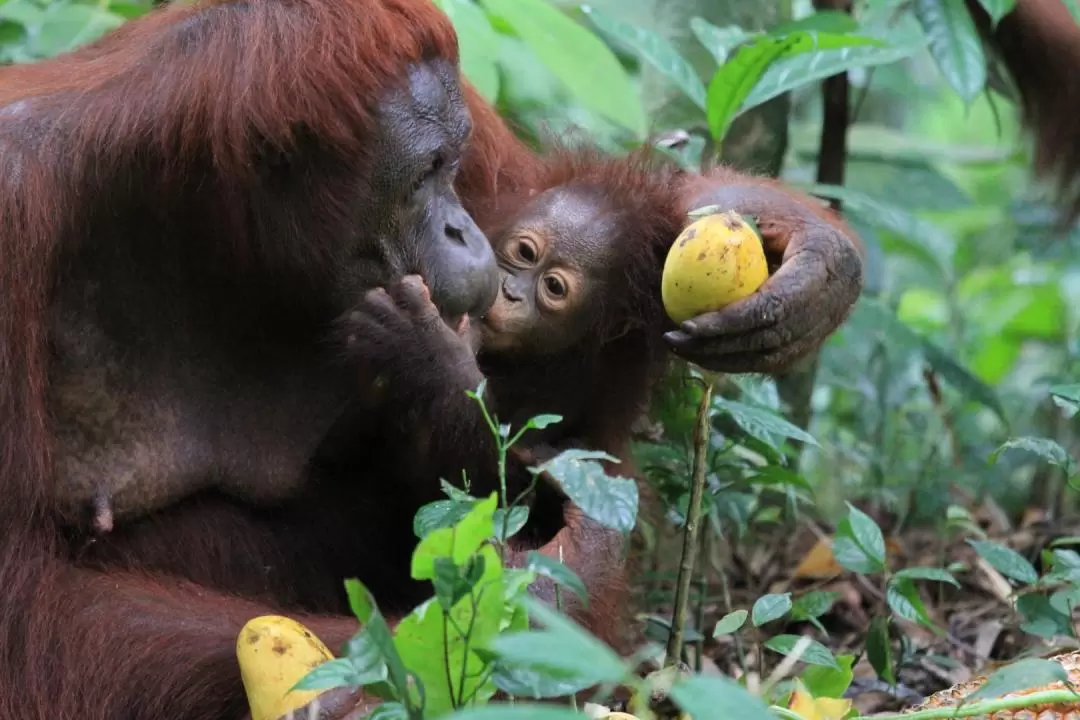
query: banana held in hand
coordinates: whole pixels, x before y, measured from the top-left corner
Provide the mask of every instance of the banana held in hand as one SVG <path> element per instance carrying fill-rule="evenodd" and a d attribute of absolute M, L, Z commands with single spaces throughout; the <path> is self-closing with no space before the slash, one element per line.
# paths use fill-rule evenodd
<path fill-rule="evenodd" d="M 314 634 L 298 622 L 284 616 L 268 615 L 254 618 L 243 627 L 237 639 L 236 652 L 243 683 L 250 707 L 252 720 L 277 720 L 290 711 L 307 705 L 319 695 L 321 691 L 301 690 L 289 692 L 290 688 L 317 666 L 333 658 L 332 653 Z"/>
<path fill-rule="evenodd" d="M 699 218 L 684 229 L 669 250 L 662 274 L 662 300 L 668 315 L 674 322 L 680 323 L 701 314 L 718 310 L 734 301 L 753 294 L 768 279 L 768 268 L 761 240 L 753 227 L 733 210 Z"/>

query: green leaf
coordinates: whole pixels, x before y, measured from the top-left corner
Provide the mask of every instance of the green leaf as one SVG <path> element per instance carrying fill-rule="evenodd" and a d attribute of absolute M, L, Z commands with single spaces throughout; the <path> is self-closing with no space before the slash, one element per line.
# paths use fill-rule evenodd
<path fill-rule="evenodd" d="M 898 616 L 906 620 L 931 629 L 940 634 L 940 630 L 933 622 L 919 594 L 916 586 L 910 579 L 893 577 L 886 587 L 886 599 L 889 606 Z"/>
<path fill-rule="evenodd" d="M 951 584 L 958 588 L 961 587 L 960 584 L 951 573 L 943 569 L 938 568 L 920 567 L 914 567 L 898 570 L 893 577 L 900 578 L 917 579 L 943 582 Z"/>
<path fill-rule="evenodd" d="M 452 710 L 461 683 L 466 696 L 475 693 L 480 703 L 494 695 L 496 689 L 489 675 L 484 672 L 489 664 L 476 652 L 499 634 L 504 614 L 502 568 L 498 554 L 491 545 L 484 545 L 478 549 L 483 573 L 476 581 L 470 594 L 460 599 L 447 615 L 438 602 L 429 601 L 419 606 L 401 620 L 394 633 L 394 644 L 403 663 L 421 681 L 425 694 L 425 714 L 435 717 Z"/>
<path fill-rule="evenodd" d="M 497 654 L 510 666 L 564 673 L 589 684 L 616 683 L 624 681 L 630 670 L 614 652 L 570 619 L 532 597 L 524 597 L 521 601 L 534 619 L 538 620 L 546 627 L 544 631 L 511 632 L 501 634 L 491 640 L 487 647 Z"/>
<path fill-rule="evenodd" d="M 413 532 L 418 539 L 422 539 L 435 530 L 452 527 L 467 515 L 474 505 L 474 501 L 464 502 L 449 500 L 439 500 L 421 506 L 414 517 L 413 524 Z"/>
<path fill-rule="evenodd" d="M 713 138 L 721 140 L 734 117 L 740 112 L 744 102 L 764 73 L 773 62 L 781 58 L 816 51 L 863 45 L 880 45 L 881 41 L 869 37 L 818 32 L 799 31 L 780 37 L 762 36 L 739 48 L 734 57 L 719 68 L 710 80 L 706 96 L 708 125 Z"/>
<path fill-rule="evenodd" d="M 718 621 L 714 629 L 713 634 L 714 638 L 735 633 L 744 626 L 748 616 L 748 612 L 744 609 L 740 609 L 727 614 Z"/>
<path fill-rule="evenodd" d="M 294 685 L 293 690 L 322 690 L 346 686 L 359 687 L 386 680 L 388 676 L 388 671 L 384 662 L 379 662 L 376 667 L 365 670 L 357 668 L 352 659 L 346 658 L 339 658 L 322 663 L 313 669 L 298 682 Z"/>
<path fill-rule="evenodd" d="M 850 685 L 853 679 L 853 665 L 855 657 L 849 654 L 842 654 L 835 658 L 837 667 L 835 668 L 817 665 L 806 668 L 800 676 L 807 689 L 813 697 L 841 698 Z"/>
<path fill-rule="evenodd" d="M 608 476 L 603 467 L 593 458 L 603 454 L 571 450 L 562 453 L 538 467 L 538 471 L 545 472 L 557 482 L 568 497 L 589 517 L 606 526 L 626 533 L 632 530 L 636 521 L 638 506 L 638 487 L 633 479 Z"/>
<path fill-rule="evenodd" d="M 1068 674 L 1060 663 L 1049 659 L 1033 658 L 1025 658 L 998 669 L 990 675 L 982 686 L 966 698 L 968 702 L 1001 697 L 1009 693 L 1057 683 L 1071 683 Z"/>
<path fill-rule="evenodd" d="M 751 43 L 740 47 L 732 58 L 718 69 L 710 81 L 707 88 L 706 109 L 709 130 L 713 138 L 719 141 L 723 139 L 739 108 L 770 64 L 781 57 L 798 44 L 795 38 L 776 39 L 765 36 L 756 39 Z"/>
<path fill-rule="evenodd" d="M 779 59 L 771 64 L 743 101 L 738 113 L 744 113 L 794 89 L 858 68 L 880 66 L 901 61 L 913 56 L 923 48 L 923 44 L 908 43 L 900 46 L 860 46 L 822 50 L 809 54 Z"/>
<path fill-rule="evenodd" d="M 781 618 L 791 610 L 793 605 L 790 592 L 781 594 L 768 594 L 761 597 L 754 603 L 751 616 L 753 625 L 759 627 L 770 621 Z"/>
<path fill-rule="evenodd" d="M 532 429 L 544 429 L 560 422 L 564 419 L 561 415 L 553 414 L 541 414 L 532 418 L 526 423 L 526 427 Z"/>
<path fill-rule="evenodd" d="M 1038 580 L 1037 572 L 1030 562 L 1014 550 L 999 544 L 987 541 L 969 539 L 967 541 L 975 550 L 978 554 L 1000 573 L 1021 583 L 1032 584 Z"/>
<path fill-rule="evenodd" d="M 819 617 L 829 611 L 840 595 L 838 592 L 822 591 L 811 591 L 793 600 L 792 616 L 793 620 L 806 620 Z"/>
<path fill-rule="evenodd" d="M 862 574 L 873 574 L 884 570 L 884 566 L 874 560 L 864 551 L 850 534 L 842 535 L 838 531 L 837 536 L 833 538 L 832 552 L 837 563 L 847 570 Z M 841 521 L 840 528 L 843 528 L 848 521 L 845 519 Z"/>
<path fill-rule="evenodd" d="M 527 521 L 529 516 L 529 508 L 524 506 L 512 506 L 507 510 L 500 508 L 495 511 L 493 515 L 493 533 L 495 538 L 500 541 L 503 541 L 514 536 L 523 528 Z M 506 538 L 503 537 L 504 518 L 509 514 L 509 518 L 506 528 Z"/>
<path fill-rule="evenodd" d="M 965 5 L 963 0 L 913 0 L 913 11 L 929 37 L 931 54 L 946 79 L 964 101 L 969 103 L 977 97 L 986 84 L 987 74 L 985 53 L 972 18 Z"/>
<path fill-rule="evenodd" d="M 875 617 L 871 622 L 866 638 L 866 650 L 868 659 L 880 679 L 892 686 L 896 686 L 895 661 L 892 651 L 889 635 L 890 618 L 886 617 Z"/>
<path fill-rule="evenodd" d="M 558 560 L 542 554 L 536 551 L 531 551 L 527 557 L 526 569 L 535 573 L 539 576 L 544 576 L 569 589 L 577 595 L 587 607 L 588 601 L 588 592 L 584 583 L 575 572 Z"/>
<path fill-rule="evenodd" d="M 691 30 L 700 43 L 712 54 L 718 65 L 724 64 L 733 49 L 740 44 L 751 40 L 763 34 L 759 32 L 749 32 L 738 26 L 733 26 L 718 27 L 699 17 L 694 16 L 690 21 Z"/>
<path fill-rule="evenodd" d="M 669 42 L 656 32 L 638 27 L 609 15 L 589 5 L 583 5 L 582 10 L 600 30 L 611 35 L 637 54 L 667 78 L 702 110 L 706 108 L 706 88 L 694 69 Z"/>
<path fill-rule="evenodd" d="M 754 407 L 721 397 L 715 397 L 713 404 L 714 408 L 729 415 L 748 434 L 761 440 L 776 449 L 778 445 L 773 435 L 795 439 L 814 446 L 820 447 L 819 443 L 812 435 L 791 423 L 777 413 L 761 408 Z"/>
<path fill-rule="evenodd" d="M 992 25 L 996 26 L 1000 19 L 1012 11 L 1015 7 L 1017 0 L 979 0 L 980 4 L 990 16 L 992 21 Z"/>
<path fill-rule="evenodd" d="M 695 718 L 738 718 L 738 720 L 775 720 L 775 717 L 761 698 L 752 694 L 736 682 L 726 677 L 716 676 L 693 675 L 693 676 L 681 678 L 671 687 L 670 696 L 680 708 Z"/>
<path fill-rule="evenodd" d="M 910 243 L 915 257 L 921 260 L 943 278 L 949 277 L 955 251 L 955 244 L 951 236 L 933 224 L 896 205 L 882 202 L 863 193 L 840 186 L 816 183 L 807 185 L 808 191 L 823 197 L 843 201 L 845 212 L 854 215 L 872 227 L 894 233 Z"/>
<path fill-rule="evenodd" d="M 793 655 L 796 645 L 807 640 L 810 642 L 802 650 L 799 660 L 812 665 L 818 665 L 833 668 L 839 671 L 840 667 L 831 652 L 819 641 L 803 636 L 788 634 L 782 634 L 770 638 L 763 643 L 765 647 L 786 656 Z"/>
<path fill-rule="evenodd" d="M 435 568 L 435 559 L 439 557 L 449 557 L 457 565 L 463 565 L 494 532 L 493 517 L 497 502 L 497 494 L 493 492 L 487 499 L 477 502 L 465 517 L 453 527 L 436 530 L 420 540 L 412 556 L 411 575 L 416 580 L 428 580 L 434 578 Z"/>
<path fill-rule="evenodd" d="M 516 697 L 537 699 L 567 697 L 589 688 L 592 683 L 588 678 L 582 679 L 569 678 L 534 669 L 512 667 L 500 662 L 495 665 L 493 676 L 494 684 L 503 692 Z"/>
<path fill-rule="evenodd" d="M 350 579 L 345 582 L 351 610 L 362 624 L 361 631 L 346 644 L 346 655 L 351 658 L 367 658 L 366 662 L 370 663 L 370 653 L 377 651 L 388 670 L 388 680 L 399 698 L 407 697 L 408 689 L 408 672 L 396 645 L 392 631 L 379 610 L 371 593 L 361 582 L 355 579 Z"/>
<path fill-rule="evenodd" d="M 476 88 L 484 98 L 493 103 L 498 99 L 499 86 L 498 57 L 497 51 L 498 35 L 490 23 L 486 14 L 472 0 L 436 0 L 436 4 L 448 15 L 458 35 L 461 71 Z"/>
<path fill-rule="evenodd" d="M 1059 406 L 1070 410 L 1073 415 L 1080 411 L 1080 384 L 1073 384 L 1069 385 L 1058 385 L 1050 388 L 1050 393 L 1055 403 Z"/>
<path fill-rule="evenodd" d="M 1016 597 L 1016 611 L 1024 620 L 1020 627 L 1025 632 L 1048 639 L 1058 636 L 1074 636 L 1075 632 L 1069 616 L 1060 611 L 1050 599 L 1041 594 L 1029 593 Z"/>
<path fill-rule="evenodd" d="M 574 94 L 579 102 L 641 138 L 646 134 L 647 122 L 642 102 L 629 76 L 611 50 L 593 33 L 571 19 L 552 4 L 543 0 L 479 0 L 490 14 L 513 29 L 544 63 Z"/>
<path fill-rule="evenodd" d="M 1027 437 L 1019 437 L 1010 439 L 997 448 L 990 456 L 991 463 L 996 463 L 1000 455 L 1011 450 L 1017 450 L 1031 453 L 1060 468 L 1070 477 L 1076 475 L 1076 463 L 1063 447 L 1055 441 L 1049 438 Z"/>
<path fill-rule="evenodd" d="M 882 532 L 873 519 L 850 503 L 846 503 L 849 511 L 847 518 L 851 536 L 871 559 L 884 568 L 886 557 L 886 546 Z"/>

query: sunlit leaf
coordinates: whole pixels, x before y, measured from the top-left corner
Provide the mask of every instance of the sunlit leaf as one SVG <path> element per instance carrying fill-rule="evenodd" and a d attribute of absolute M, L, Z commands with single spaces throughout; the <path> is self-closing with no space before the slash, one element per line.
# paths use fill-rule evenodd
<path fill-rule="evenodd" d="M 739 109 L 741 114 L 789 91 L 853 69 L 891 64 L 911 57 L 921 50 L 923 44 L 909 44 L 901 46 L 888 46 L 880 47 L 867 45 L 834 49 L 823 49 L 809 54 L 775 60 L 767 69 L 743 101 Z"/>
<path fill-rule="evenodd" d="M 551 3 L 544 0 L 479 0 L 490 14 L 513 29 L 555 75 L 572 91 L 579 102 L 639 137 L 644 137 L 647 123 L 643 104 L 633 83 L 615 55 L 599 37 L 567 16 Z"/>
<path fill-rule="evenodd" d="M 768 594 L 761 597 L 753 604 L 751 618 L 754 625 L 759 627 L 770 621 L 781 618 L 791 610 L 793 604 L 790 592 L 781 594 Z"/>
<path fill-rule="evenodd" d="M 473 693 L 482 701 L 491 697 L 496 691 L 493 681 L 483 671 L 487 663 L 475 652 L 498 635 L 503 620 L 504 606 L 501 563 L 497 551 L 490 545 L 485 545 L 478 550 L 482 561 L 482 575 L 475 580 L 471 594 L 460 598 L 450 611 L 451 622 L 439 603 L 431 601 L 423 604 L 404 617 L 394 631 L 394 645 L 406 667 L 420 679 L 424 686 L 427 712 L 436 717 L 450 711 L 461 687 L 467 695 Z"/>
<path fill-rule="evenodd" d="M 835 657 L 837 667 L 833 668 L 819 665 L 806 668 L 800 677 L 806 687 L 814 697 L 842 698 L 844 693 L 850 685 L 853 679 L 853 667 L 855 656 L 848 654 L 843 654 Z"/>
<path fill-rule="evenodd" d="M 718 621 L 713 631 L 713 637 L 719 637 L 725 635 L 733 634 L 743 627 L 748 617 L 748 612 L 743 609 L 739 609 L 727 614 Z"/>
<path fill-rule="evenodd" d="M 700 43 L 712 54 L 719 66 L 726 62 L 731 52 L 736 46 L 762 34 L 758 32 L 750 32 L 738 26 L 733 26 L 718 27 L 699 17 L 693 17 L 690 21 L 691 30 Z"/>

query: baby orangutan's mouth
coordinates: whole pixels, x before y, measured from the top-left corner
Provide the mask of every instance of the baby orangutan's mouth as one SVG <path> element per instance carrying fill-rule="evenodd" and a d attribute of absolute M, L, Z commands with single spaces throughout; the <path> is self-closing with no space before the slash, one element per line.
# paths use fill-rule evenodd
<path fill-rule="evenodd" d="M 468 314 L 464 314 L 456 317 L 443 315 L 441 317 L 444 323 L 457 335 L 461 336 L 467 333 L 470 327 L 470 318 Z"/>

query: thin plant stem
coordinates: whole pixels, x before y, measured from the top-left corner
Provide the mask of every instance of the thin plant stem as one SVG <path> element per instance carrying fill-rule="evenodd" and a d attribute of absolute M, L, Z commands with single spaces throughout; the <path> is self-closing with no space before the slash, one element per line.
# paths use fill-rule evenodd
<path fill-rule="evenodd" d="M 680 663 L 683 642 L 686 613 L 698 545 L 697 532 L 701 517 L 701 507 L 706 475 L 706 458 L 710 435 L 710 413 L 713 387 L 712 382 L 704 382 L 704 390 L 698 410 L 693 442 L 693 471 L 684 533 L 682 554 L 677 580 L 671 628 L 667 646 L 665 667 Z"/>

